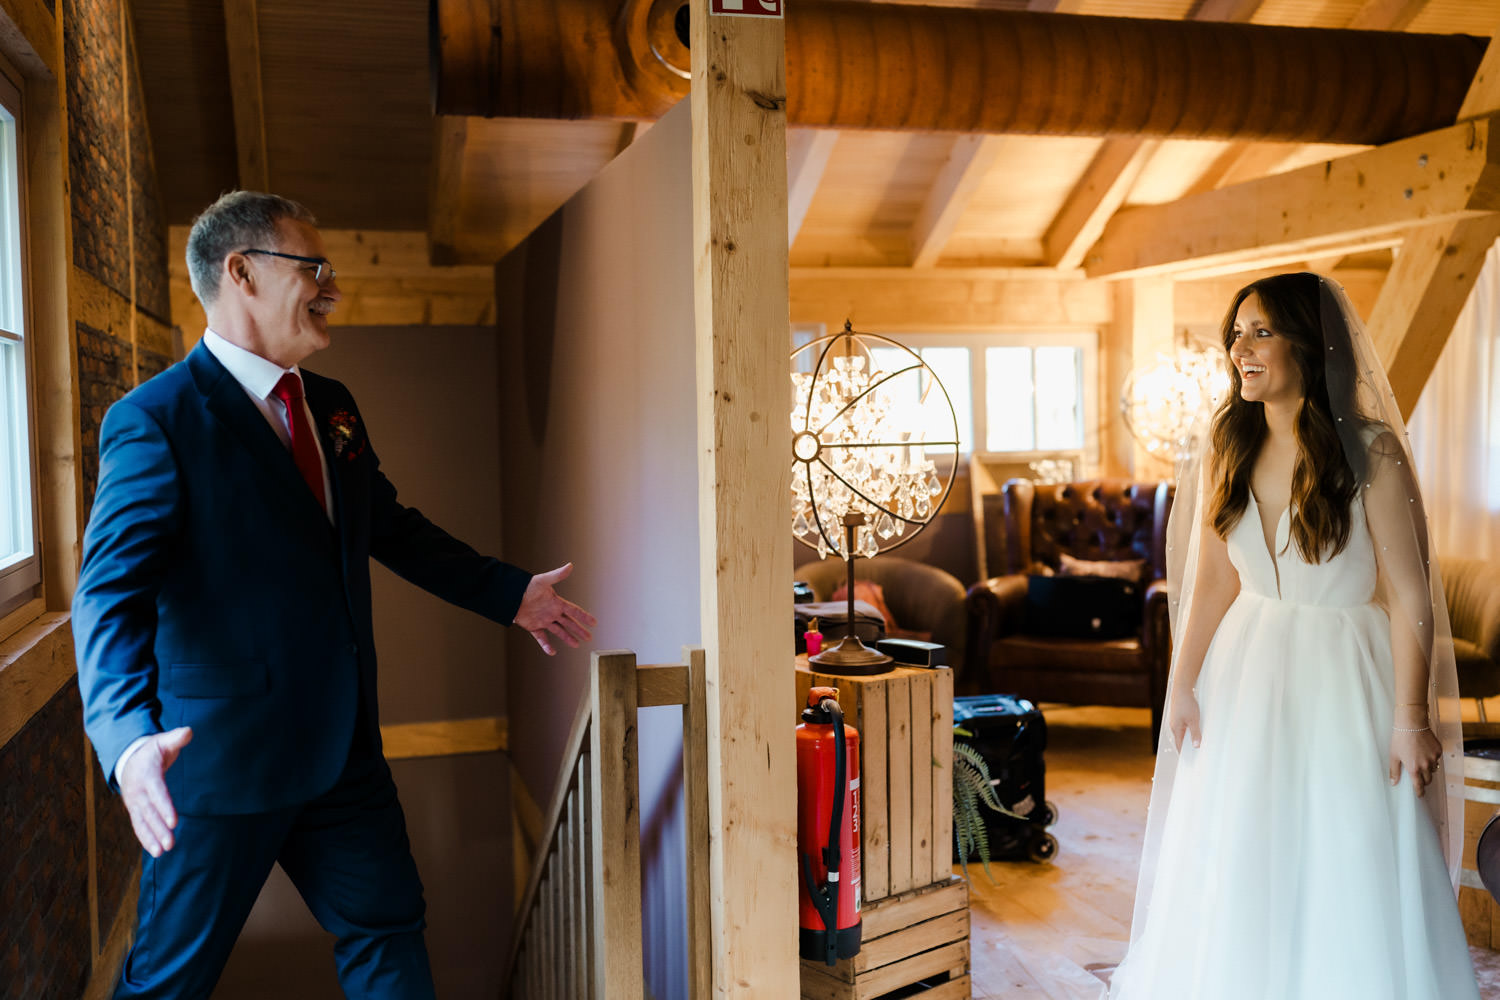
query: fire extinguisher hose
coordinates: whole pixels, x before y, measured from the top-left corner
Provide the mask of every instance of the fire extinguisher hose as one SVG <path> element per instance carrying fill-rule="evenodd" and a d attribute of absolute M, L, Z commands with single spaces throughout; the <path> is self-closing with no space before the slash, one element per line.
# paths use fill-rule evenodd
<path fill-rule="evenodd" d="M 842 708 L 835 699 L 825 697 L 819 706 L 831 716 L 835 738 L 835 759 L 834 794 L 827 842 L 822 851 L 823 861 L 827 870 L 827 881 L 820 887 L 814 880 L 808 854 L 801 854 L 802 867 L 810 898 L 822 919 L 826 931 L 825 944 L 825 962 L 831 968 L 837 963 L 838 921 L 841 857 L 840 851 L 842 820 L 848 781 L 846 738 Z"/>

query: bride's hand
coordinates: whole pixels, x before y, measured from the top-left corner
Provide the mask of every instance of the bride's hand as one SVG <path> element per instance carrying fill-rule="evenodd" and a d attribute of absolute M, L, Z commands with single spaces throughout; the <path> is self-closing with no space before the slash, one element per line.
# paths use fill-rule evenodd
<path fill-rule="evenodd" d="M 1188 690 L 1174 690 L 1171 695 L 1171 707 L 1165 721 L 1173 740 L 1174 748 L 1180 752 L 1183 745 L 1185 736 L 1190 736 L 1194 748 L 1201 746 L 1201 728 L 1198 703 L 1192 691 Z"/>
<path fill-rule="evenodd" d="M 1427 785 L 1435 780 L 1437 768 L 1441 758 L 1441 744 L 1429 729 L 1425 729 L 1420 732 L 1407 732 L 1393 731 L 1390 745 L 1388 770 L 1390 781 L 1393 786 L 1398 783 L 1403 770 L 1411 776 L 1411 781 L 1417 796 L 1422 798 Z"/>

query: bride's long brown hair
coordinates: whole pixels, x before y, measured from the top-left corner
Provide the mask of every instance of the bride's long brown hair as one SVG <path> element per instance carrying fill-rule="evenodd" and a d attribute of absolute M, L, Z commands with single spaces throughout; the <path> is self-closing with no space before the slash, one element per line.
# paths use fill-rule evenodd
<path fill-rule="evenodd" d="M 1221 339 L 1227 353 L 1234 342 L 1234 323 L 1241 304 L 1252 293 L 1257 295 L 1271 331 L 1287 340 L 1304 394 L 1293 423 L 1298 452 L 1292 479 L 1291 536 L 1304 559 L 1314 564 L 1338 554 L 1349 543 L 1352 527 L 1351 507 L 1366 466 L 1362 447 L 1346 448 L 1343 441 L 1359 442 L 1364 423 L 1355 404 L 1356 381 L 1350 332 L 1332 291 L 1316 274 L 1304 272 L 1261 278 L 1238 291 L 1222 324 Z M 1212 421 L 1213 448 L 1211 522 L 1217 534 L 1225 539 L 1247 509 L 1253 465 L 1268 432 L 1263 403 L 1243 400 L 1241 372 L 1230 362 L 1232 387 Z M 1341 428 L 1335 412 L 1354 425 Z"/>

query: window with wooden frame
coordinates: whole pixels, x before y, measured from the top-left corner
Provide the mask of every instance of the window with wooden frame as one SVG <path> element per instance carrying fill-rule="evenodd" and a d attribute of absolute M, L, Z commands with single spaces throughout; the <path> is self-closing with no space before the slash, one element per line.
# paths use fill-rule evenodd
<path fill-rule="evenodd" d="M 22 97 L 19 87 L 4 73 L 0 71 L 0 616 L 18 607 L 39 593 L 40 563 L 37 552 L 35 453 L 31 416 L 31 378 L 26 258 L 25 176 L 21 153 Z"/>

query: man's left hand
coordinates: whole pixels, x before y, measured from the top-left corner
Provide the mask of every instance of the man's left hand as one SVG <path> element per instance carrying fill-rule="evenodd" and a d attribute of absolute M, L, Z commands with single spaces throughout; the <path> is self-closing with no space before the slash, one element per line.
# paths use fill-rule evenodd
<path fill-rule="evenodd" d="M 549 572 L 535 575 L 529 583 L 513 623 L 528 631 L 547 655 L 555 655 L 556 650 L 548 633 L 575 648 L 592 637 L 592 628 L 597 624 L 596 618 L 581 607 L 559 596 L 553 587 L 572 573 L 572 563 L 567 564 Z"/>

